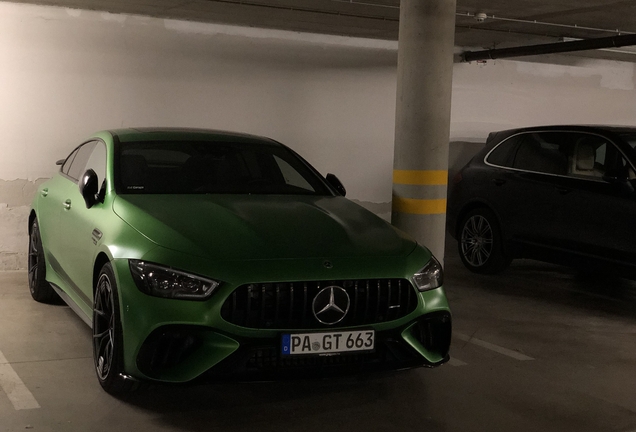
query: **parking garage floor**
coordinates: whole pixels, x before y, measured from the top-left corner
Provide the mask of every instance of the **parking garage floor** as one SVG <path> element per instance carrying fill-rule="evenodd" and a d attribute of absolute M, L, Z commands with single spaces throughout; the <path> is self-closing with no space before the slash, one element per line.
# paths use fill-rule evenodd
<path fill-rule="evenodd" d="M 170 387 L 156 385 L 136 392 L 121 401 L 103 393 L 93 373 L 89 329 L 67 306 L 48 306 L 31 301 L 24 272 L 0 272 L 0 432 L 33 431 L 352 431 L 607 431 L 636 432 L 636 283 L 622 279 L 585 275 L 570 269 L 531 261 L 517 261 L 500 276 L 480 276 L 469 273 L 461 264 L 452 244 L 448 247 L 446 262 L 446 287 L 454 317 L 454 335 L 450 363 L 435 369 L 418 369 L 395 374 L 335 380 L 248 384 L 244 383 Z"/>

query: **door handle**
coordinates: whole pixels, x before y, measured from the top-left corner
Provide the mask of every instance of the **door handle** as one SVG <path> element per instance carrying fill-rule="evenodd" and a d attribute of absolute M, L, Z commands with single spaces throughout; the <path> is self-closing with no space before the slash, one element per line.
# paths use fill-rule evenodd
<path fill-rule="evenodd" d="M 557 192 L 563 195 L 568 193 L 571 192 L 571 189 L 566 188 L 562 187 L 556 187 Z"/>
<path fill-rule="evenodd" d="M 44 188 L 41 190 L 41 194 L 44 198 L 45 197 L 48 195 L 48 188 Z"/>
<path fill-rule="evenodd" d="M 506 183 L 506 180 L 497 178 L 493 178 L 492 181 L 496 186 L 500 186 Z"/>
<path fill-rule="evenodd" d="M 71 201 L 72 200 L 68 199 L 67 200 L 63 202 L 63 205 L 66 210 L 69 210 L 71 207 Z"/>

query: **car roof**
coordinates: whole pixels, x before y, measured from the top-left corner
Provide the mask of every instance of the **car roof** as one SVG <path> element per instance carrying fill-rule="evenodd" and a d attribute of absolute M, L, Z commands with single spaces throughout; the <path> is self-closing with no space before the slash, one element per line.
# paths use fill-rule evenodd
<path fill-rule="evenodd" d="M 537 126 L 518 128 L 498 131 L 495 133 L 499 133 L 508 135 L 520 132 L 539 131 L 557 131 L 566 129 L 569 131 L 583 131 L 592 132 L 594 131 L 599 132 L 606 131 L 620 134 L 621 133 L 636 133 L 636 126 L 605 125 L 570 125 L 567 124 L 563 125 L 553 125 Z"/>
<path fill-rule="evenodd" d="M 107 131 L 121 143 L 148 141 L 168 141 L 172 140 L 185 141 L 211 141 L 257 143 L 270 144 L 280 144 L 269 138 L 242 133 L 218 130 L 190 128 L 157 128 L 146 127 L 142 128 L 133 128 L 113 129 Z"/>

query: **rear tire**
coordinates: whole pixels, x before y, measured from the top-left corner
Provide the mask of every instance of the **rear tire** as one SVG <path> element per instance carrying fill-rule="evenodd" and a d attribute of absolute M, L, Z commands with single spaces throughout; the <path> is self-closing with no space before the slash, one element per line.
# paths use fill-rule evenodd
<path fill-rule="evenodd" d="M 32 298 L 36 301 L 49 304 L 58 301 L 59 297 L 52 287 L 46 280 L 46 268 L 44 252 L 38 222 L 34 219 L 30 228 L 29 235 L 28 264 L 28 278 L 29 288 Z"/>
<path fill-rule="evenodd" d="M 124 372 L 122 327 L 120 318 L 118 293 L 115 276 L 110 263 L 106 263 L 101 269 L 95 290 L 93 312 L 93 355 L 95 368 L 98 380 L 103 389 L 107 392 L 114 395 L 125 393 L 132 390 L 136 387 L 136 382 L 125 378 Z"/>
<path fill-rule="evenodd" d="M 459 227 L 458 236 L 458 246 L 461 259 L 464 264 L 470 271 L 481 274 L 494 274 L 502 271 L 509 266 L 511 259 L 505 255 L 501 230 L 495 214 L 487 208 L 478 208 L 470 211 L 463 218 Z"/>

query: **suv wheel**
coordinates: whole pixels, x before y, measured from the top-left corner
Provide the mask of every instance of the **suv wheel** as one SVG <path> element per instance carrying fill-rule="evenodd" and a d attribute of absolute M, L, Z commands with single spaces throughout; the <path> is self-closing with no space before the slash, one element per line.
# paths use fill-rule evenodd
<path fill-rule="evenodd" d="M 511 259 L 505 256 L 503 250 L 503 243 L 501 231 L 495 215 L 491 210 L 484 208 L 477 208 L 466 214 L 462 220 L 459 229 L 458 242 L 460 257 L 465 266 L 472 272 L 484 274 L 492 274 L 497 273 L 505 269 L 510 264 Z"/>

